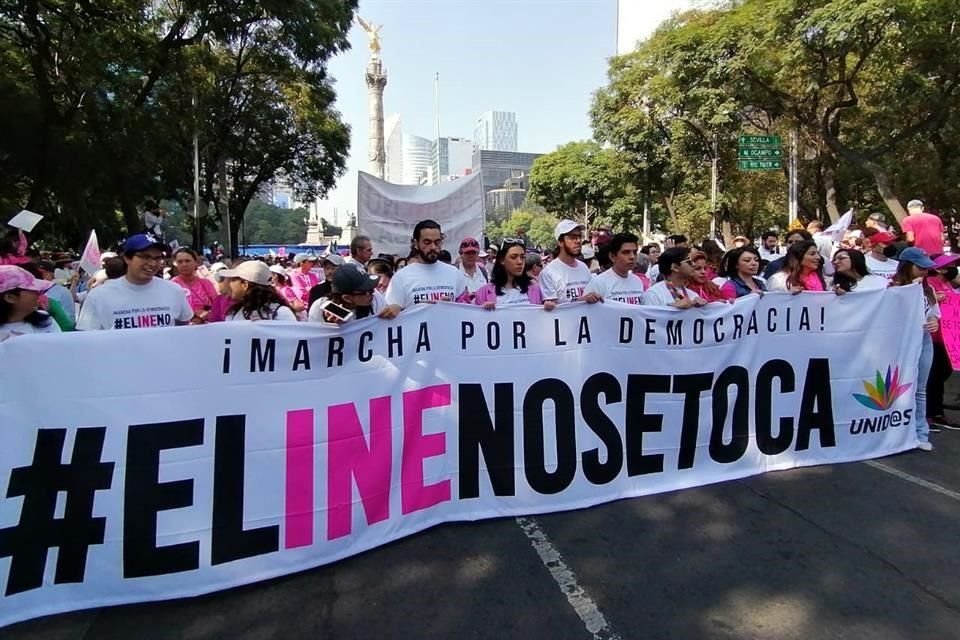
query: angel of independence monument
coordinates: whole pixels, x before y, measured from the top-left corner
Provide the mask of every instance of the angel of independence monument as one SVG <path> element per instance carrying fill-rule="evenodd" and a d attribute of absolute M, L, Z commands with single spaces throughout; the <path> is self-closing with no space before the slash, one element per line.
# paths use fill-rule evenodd
<path fill-rule="evenodd" d="M 380 57 L 381 48 L 380 31 L 383 25 L 376 25 L 365 21 L 358 16 L 357 21 L 367 34 L 369 39 L 370 56 L 365 73 L 365 78 L 368 89 L 369 132 L 368 160 L 369 164 L 368 169 L 369 173 L 381 179 L 385 179 L 385 164 L 386 156 L 385 151 L 384 130 L 383 94 L 387 81 L 387 76 Z"/>

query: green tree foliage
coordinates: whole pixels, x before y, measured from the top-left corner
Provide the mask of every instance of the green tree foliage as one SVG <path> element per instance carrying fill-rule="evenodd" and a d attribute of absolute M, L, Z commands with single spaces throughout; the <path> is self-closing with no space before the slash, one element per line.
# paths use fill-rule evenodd
<path fill-rule="evenodd" d="M 492 243 L 499 244 L 505 238 L 523 238 L 529 248 L 551 249 L 556 243 L 553 234 L 554 228 L 558 222 L 557 218 L 549 214 L 542 208 L 529 205 L 515 211 L 505 220 L 501 224 L 491 223 L 487 224 L 486 235 Z"/>
<path fill-rule="evenodd" d="M 737 133 L 778 134 L 786 140 L 792 130 L 799 133 L 801 160 L 801 212 L 804 217 L 837 217 L 850 205 L 867 212 L 884 206 L 899 218 L 903 215 L 902 201 L 923 193 L 934 207 L 952 207 L 960 196 L 958 164 L 950 160 L 960 148 L 960 5 L 951 0 L 743 0 L 681 14 L 664 25 L 633 53 L 610 60 L 609 84 L 598 91 L 591 111 L 596 137 L 625 154 L 634 186 L 668 214 L 667 227 L 681 228 L 694 196 L 710 196 L 710 166 L 716 155 L 722 183 L 717 215 L 734 231 L 752 236 L 770 223 L 783 227 L 786 221 L 786 175 L 768 174 L 761 177 L 736 169 Z"/>
<path fill-rule="evenodd" d="M 348 46 L 346 38 L 357 0 L 154 2 L 147 0 L 113 0 L 101 2 L 11 0 L 0 3 L 0 168 L 5 178 L 0 187 L 0 205 L 25 206 L 51 217 L 37 231 L 56 232 L 75 245 L 94 226 L 106 241 L 139 227 L 138 208 L 145 198 L 169 198 L 189 208 L 193 184 L 192 137 L 199 131 L 202 160 L 202 199 L 215 204 L 204 223 L 210 229 L 228 214 L 221 204 L 228 200 L 232 236 L 236 239 L 243 213 L 264 184 L 279 178 L 287 181 L 303 201 L 328 191 L 344 169 L 350 133 L 333 107 L 334 94 L 325 70 L 330 57 Z"/>

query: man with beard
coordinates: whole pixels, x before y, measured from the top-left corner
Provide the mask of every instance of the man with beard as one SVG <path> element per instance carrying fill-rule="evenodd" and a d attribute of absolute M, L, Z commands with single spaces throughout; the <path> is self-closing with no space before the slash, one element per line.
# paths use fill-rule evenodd
<path fill-rule="evenodd" d="M 108 281 L 89 292 L 81 308 L 76 328 L 80 330 L 137 329 L 171 326 L 188 322 L 195 315 L 189 304 L 186 291 L 174 283 L 156 277 L 163 265 L 165 246 L 150 234 L 138 234 L 127 239 L 122 246 L 123 259 L 126 264 L 126 272 L 123 277 Z"/>
<path fill-rule="evenodd" d="M 592 275 L 588 267 L 578 259 L 582 252 L 583 225 L 571 220 L 563 220 L 556 225 L 554 235 L 557 239 L 558 251 L 557 258 L 544 268 L 540 275 L 540 284 L 544 301 L 553 301 L 557 304 L 582 300 L 592 304 L 602 299 L 596 292 L 583 293 L 592 279 Z"/>
<path fill-rule="evenodd" d="M 387 319 L 396 317 L 403 309 L 415 304 L 443 302 L 451 302 L 464 295 L 467 290 L 467 283 L 462 272 L 454 266 L 438 261 L 442 249 L 443 237 L 440 225 L 432 220 L 423 220 L 416 225 L 413 232 L 412 247 L 419 261 L 410 263 L 394 275 L 385 294 L 387 306 L 380 312 L 379 316 Z"/>

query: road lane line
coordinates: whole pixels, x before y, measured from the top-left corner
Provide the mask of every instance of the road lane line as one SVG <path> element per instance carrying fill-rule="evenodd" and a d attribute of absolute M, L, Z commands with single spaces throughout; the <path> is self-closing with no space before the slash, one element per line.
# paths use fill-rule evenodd
<path fill-rule="evenodd" d="M 889 474 L 957 501 L 960 501 L 960 493 L 959 493 L 913 475 L 876 461 L 868 460 L 865 464 Z"/>
<path fill-rule="evenodd" d="M 558 550 L 554 547 L 544 532 L 533 518 L 517 517 L 516 521 L 531 543 L 543 563 L 588 631 L 594 640 L 620 640 L 619 636 L 611 629 L 607 621 L 594 602 L 579 584 L 573 570 L 566 564 Z"/>

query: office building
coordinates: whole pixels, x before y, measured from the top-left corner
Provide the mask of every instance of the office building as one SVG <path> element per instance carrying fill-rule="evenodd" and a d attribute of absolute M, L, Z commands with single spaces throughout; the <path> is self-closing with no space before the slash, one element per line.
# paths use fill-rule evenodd
<path fill-rule="evenodd" d="M 511 179 L 519 179 L 529 175 L 532 166 L 535 160 L 543 154 L 483 150 L 474 148 L 472 167 L 474 173 L 478 171 L 482 173 L 482 185 L 485 196 L 492 190 L 510 188 L 506 186 Z"/>
<path fill-rule="evenodd" d="M 391 183 L 402 184 L 404 179 L 403 172 L 403 139 L 402 124 L 400 114 L 393 114 L 385 119 L 384 127 L 386 160 L 385 165 L 385 180 Z"/>
<path fill-rule="evenodd" d="M 517 125 L 516 114 L 512 112 L 494 111 L 487 111 L 477 118 L 474 134 L 474 145 L 482 150 L 517 152 Z"/>
<path fill-rule="evenodd" d="M 486 211 L 491 212 L 498 210 L 503 210 L 510 212 L 520 208 L 526 198 L 529 188 L 529 175 L 522 175 L 517 177 L 513 177 L 506 180 L 502 188 L 493 189 L 486 193 Z"/>
<path fill-rule="evenodd" d="M 472 166 L 473 144 L 469 139 L 442 137 L 433 144 L 431 163 L 433 168 L 430 184 L 437 184 L 466 175 Z"/>
<path fill-rule="evenodd" d="M 415 185 L 421 184 L 427 175 L 428 169 L 431 165 L 434 145 L 431 140 L 410 134 L 402 133 L 402 184 Z"/>

